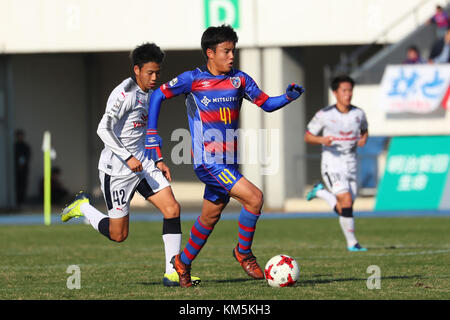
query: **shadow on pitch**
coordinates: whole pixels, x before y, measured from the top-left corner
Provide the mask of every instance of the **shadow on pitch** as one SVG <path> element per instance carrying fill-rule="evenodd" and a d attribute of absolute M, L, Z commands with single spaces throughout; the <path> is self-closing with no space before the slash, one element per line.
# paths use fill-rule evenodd
<path fill-rule="evenodd" d="M 255 281 L 255 279 L 249 278 L 239 278 L 237 279 L 228 279 L 214 280 L 210 280 L 207 282 L 216 283 L 238 283 L 250 281 Z M 258 281 L 257 279 L 256 281 Z"/>
<path fill-rule="evenodd" d="M 255 281 L 254 279 L 250 278 L 241 278 L 237 279 L 230 279 L 214 280 L 210 280 L 202 281 L 202 283 L 207 283 L 205 282 L 212 283 L 238 283 L 250 281 Z M 157 285 L 158 286 L 162 285 L 162 281 L 158 281 L 160 282 L 140 282 L 136 283 L 139 285 L 148 286 L 153 286 Z"/>
<path fill-rule="evenodd" d="M 295 286 L 313 286 L 321 284 L 326 284 L 336 282 L 342 282 L 363 281 L 367 281 L 367 278 L 332 278 L 328 279 L 306 280 L 302 280 L 300 275 L 300 279 Z M 203 282 L 211 283 L 241 283 L 255 280 L 251 278 L 238 278 L 236 279 L 207 280 Z M 381 277 L 382 280 L 389 280 L 412 279 L 422 279 L 425 277 L 422 275 L 411 275 L 409 276 L 389 276 Z M 156 282 L 140 282 L 136 284 L 147 286 L 152 286 L 156 285 L 158 286 L 162 285 L 162 281 Z M 311 276 L 315 278 L 326 276 L 333 276 L 330 274 L 317 274 Z"/>
<path fill-rule="evenodd" d="M 162 285 L 162 281 L 157 281 L 159 282 L 139 282 L 135 284 L 146 286 L 156 286 L 154 285 L 160 286 Z"/>
<path fill-rule="evenodd" d="M 331 278 L 331 279 L 309 280 L 302 280 L 300 279 L 296 286 L 313 286 L 319 284 L 326 284 L 334 282 L 341 282 L 362 281 L 367 281 L 367 278 Z M 423 278 L 423 276 L 421 275 L 413 275 L 409 276 L 389 276 L 381 277 L 381 280 L 391 280 L 408 279 L 412 279 Z M 323 275 L 321 275 L 313 275 L 313 277 L 319 277 Z"/>

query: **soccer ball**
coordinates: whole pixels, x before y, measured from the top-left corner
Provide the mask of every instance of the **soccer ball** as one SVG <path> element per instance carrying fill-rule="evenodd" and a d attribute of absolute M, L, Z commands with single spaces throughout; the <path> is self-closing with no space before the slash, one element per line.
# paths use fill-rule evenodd
<path fill-rule="evenodd" d="M 285 287 L 294 285 L 298 279 L 300 274 L 300 269 L 297 263 L 293 258 L 289 256 L 284 254 L 280 254 L 273 257 L 269 260 L 265 266 L 265 277 L 269 285 L 273 287 Z"/>

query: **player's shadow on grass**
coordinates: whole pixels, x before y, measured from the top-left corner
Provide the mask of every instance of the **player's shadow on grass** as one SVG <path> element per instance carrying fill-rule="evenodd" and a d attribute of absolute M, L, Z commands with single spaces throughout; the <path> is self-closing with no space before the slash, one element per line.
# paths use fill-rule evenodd
<path fill-rule="evenodd" d="M 236 279 L 228 279 L 214 280 L 210 280 L 207 282 L 216 283 L 236 283 L 240 282 L 255 281 L 255 279 L 251 278 L 238 278 Z"/>
<path fill-rule="evenodd" d="M 241 278 L 237 279 L 232 279 L 212 280 L 205 280 L 201 282 L 204 283 L 208 282 L 209 283 L 234 283 L 251 281 L 255 281 L 255 279 L 249 278 Z M 139 285 L 148 286 L 152 286 L 156 285 L 159 286 L 163 283 L 160 281 L 156 282 L 140 282 L 136 283 Z"/>
<path fill-rule="evenodd" d="M 363 281 L 367 281 L 367 278 L 332 278 L 328 279 L 308 280 L 302 280 L 301 277 L 295 286 L 314 286 L 320 284 L 326 284 L 334 282 L 340 282 Z M 215 283 L 238 283 L 250 281 L 255 281 L 255 279 L 249 278 L 238 278 L 234 279 L 209 280 L 205 280 L 204 282 Z M 412 275 L 410 276 L 389 276 L 381 277 L 381 280 L 387 280 L 410 279 L 415 279 L 419 278 L 422 279 L 425 277 L 422 275 Z M 136 284 L 147 286 L 151 286 L 155 285 L 159 286 L 163 283 L 159 281 L 157 282 L 139 282 Z M 326 274 L 322 275 L 319 274 L 311 276 L 314 277 L 333 276 L 330 274 Z"/>
<path fill-rule="evenodd" d="M 157 281 L 159 282 L 139 282 L 135 284 L 147 286 L 152 286 L 156 285 L 158 286 L 162 285 L 162 281 Z"/>
<path fill-rule="evenodd" d="M 300 279 L 296 286 L 313 286 L 319 284 L 325 284 L 335 282 L 340 282 L 361 281 L 367 281 L 367 278 L 332 278 L 330 279 L 306 280 L 302 280 Z M 423 276 L 421 275 L 413 275 L 409 276 L 389 276 L 381 277 L 381 280 L 387 280 L 408 279 L 412 279 L 423 278 Z M 324 275 L 313 275 L 313 277 L 319 277 Z"/>

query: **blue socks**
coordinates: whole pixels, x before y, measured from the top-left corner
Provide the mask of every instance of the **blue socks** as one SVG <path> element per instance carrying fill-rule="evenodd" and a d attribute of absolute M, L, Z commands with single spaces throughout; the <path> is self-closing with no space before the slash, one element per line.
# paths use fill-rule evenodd
<path fill-rule="evenodd" d="M 238 222 L 239 226 L 239 236 L 238 241 L 239 239 L 238 251 L 241 253 L 251 253 L 251 247 L 255 231 L 256 225 L 261 213 L 253 213 L 249 211 L 243 206 L 240 213 Z"/>

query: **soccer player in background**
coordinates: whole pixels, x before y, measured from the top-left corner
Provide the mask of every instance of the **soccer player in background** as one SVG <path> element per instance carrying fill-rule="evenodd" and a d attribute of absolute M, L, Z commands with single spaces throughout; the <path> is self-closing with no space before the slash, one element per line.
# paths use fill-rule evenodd
<path fill-rule="evenodd" d="M 207 61 L 205 65 L 183 73 L 154 91 L 150 100 L 148 129 L 146 146 L 156 161 L 161 160 L 160 138 L 157 132 L 157 122 L 162 101 L 181 94 L 185 94 L 187 111 L 193 150 L 194 170 L 197 176 L 205 185 L 202 212 L 193 225 L 188 242 L 181 254 L 174 255 L 172 262 L 180 277 L 180 287 L 192 287 L 190 272 L 192 263 L 204 245 L 220 218 L 222 212 L 232 197 L 241 203 L 242 207 L 238 221 L 238 243 L 232 251 L 233 255 L 248 275 L 256 279 L 264 279 L 264 274 L 251 250 L 252 243 L 257 221 L 260 216 L 263 203 L 263 192 L 239 173 L 237 158 L 237 145 L 234 133 L 238 129 L 240 106 L 244 98 L 255 104 L 266 112 L 272 112 L 283 107 L 303 94 L 303 88 L 296 84 L 289 84 L 285 94 L 275 97 L 270 97 L 260 90 L 252 78 L 244 72 L 233 68 L 236 44 L 238 40 L 237 34 L 231 27 L 223 25 L 218 27 L 210 27 L 203 33 L 201 41 L 202 51 Z"/>
<path fill-rule="evenodd" d="M 366 251 L 367 249 L 360 246 L 355 236 L 355 228 L 353 214 L 353 204 L 357 194 L 357 163 L 356 148 L 365 146 L 368 136 L 368 125 L 364 111 L 357 107 L 351 105 L 354 83 L 353 79 L 345 75 L 334 78 L 331 84 L 331 88 L 337 101 L 335 105 L 328 106 L 319 110 L 308 124 L 304 139 L 308 144 L 322 144 L 321 167 L 322 179 L 326 186 L 321 183 L 316 184 L 307 195 L 308 202 L 317 197 L 325 200 L 339 216 L 339 222 L 347 242 L 348 251 Z"/>
<path fill-rule="evenodd" d="M 148 115 L 148 102 L 160 76 L 160 70 L 165 54 L 158 46 L 152 43 L 144 43 L 133 50 L 130 54 L 134 75 L 121 82 L 111 93 L 107 101 L 105 112 L 98 126 L 97 133 L 105 145 L 100 157 L 98 167 L 101 187 L 108 210 L 108 215 L 103 214 L 90 204 L 87 194 L 80 192 L 71 203 L 64 208 L 61 217 L 63 223 L 75 217 L 85 216 L 93 228 L 112 241 L 121 242 L 127 238 L 129 229 L 129 215 L 130 201 L 136 191 L 161 211 L 164 217 L 163 221 L 162 236 L 165 248 L 166 266 L 163 281 L 164 286 L 179 286 L 179 276 L 170 263 L 170 258 L 181 251 L 181 240 L 180 207 L 173 194 L 169 181 L 171 181 L 170 170 L 163 162 L 156 162 L 146 157 L 144 145 L 145 140 Z M 195 278 L 194 284 L 198 284 L 200 280 Z"/>

